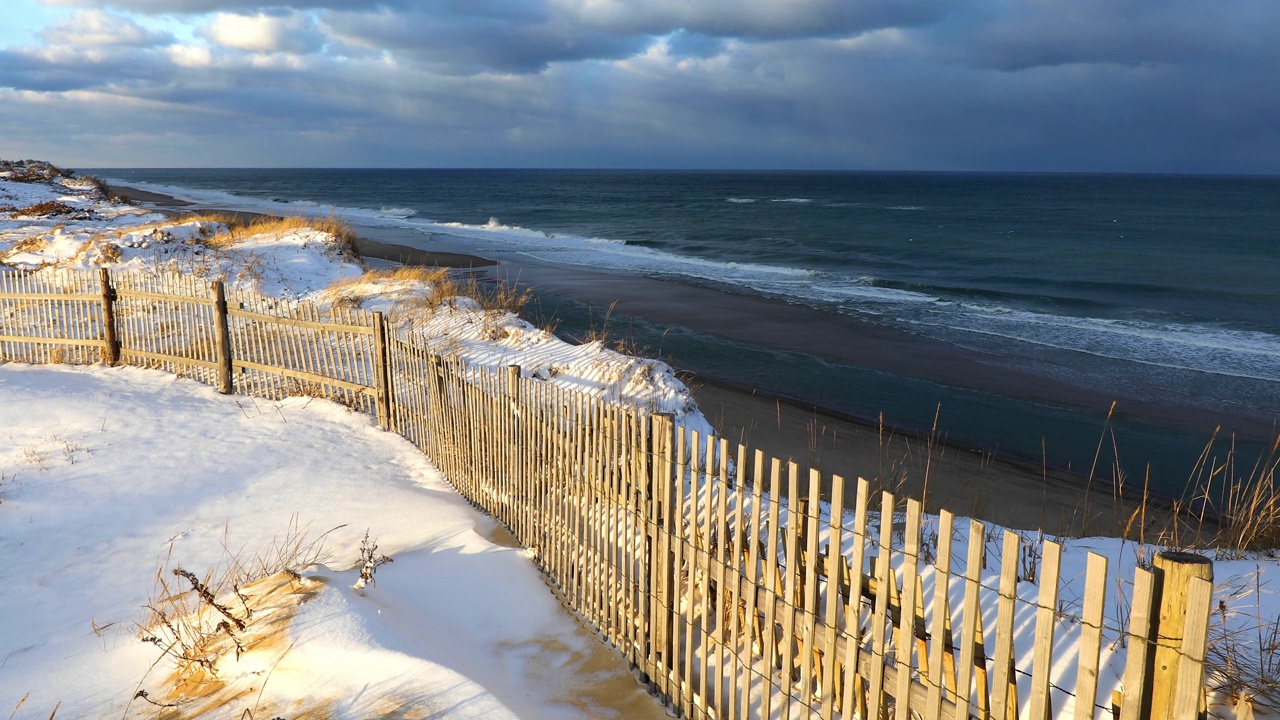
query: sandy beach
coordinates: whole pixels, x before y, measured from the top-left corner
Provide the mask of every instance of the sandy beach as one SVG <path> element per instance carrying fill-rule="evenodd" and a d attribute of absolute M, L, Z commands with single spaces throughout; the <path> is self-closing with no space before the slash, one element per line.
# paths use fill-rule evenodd
<path fill-rule="evenodd" d="M 1086 477 L 875 423 L 779 395 L 688 373 L 683 374 L 706 417 L 726 440 L 824 473 L 871 480 L 874 487 L 924 499 L 929 510 L 945 509 L 1018 529 L 1042 529 L 1051 533 L 1112 535 L 1121 531 L 1140 499 L 1131 493 L 1120 499 L 1107 482 L 1089 489 Z M 1050 401 L 1098 403 L 1103 399 L 1081 394 L 1078 388 L 1053 386 L 1013 372 L 994 373 L 999 359 L 925 348 L 923 339 L 906 337 L 854 319 L 826 317 L 789 305 L 643 278 L 620 279 L 610 275 L 417 248 L 397 243 L 396 230 L 363 227 L 356 246 L 364 257 L 412 265 L 484 270 L 492 278 L 519 283 L 538 293 L 556 293 L 603 307 L 617 301 L 617 311 L 638 315 L 654 322 L 713 327 L 720 334 L 758 341 L 781 335 L 819 354 L 837 352 L 842 360 L 867 366 L 900 369 L 905 362 L 922 375 L 953 379 L 958 372 L 993 391 L 1018 391 Z M 172 197 L 123 186 L 111 186 L 110 191 L 167 214 L 179 215 L 197 210 L 190 204 Z M 1168 522 L 1167 505 L 1153 500 L 1149 526 Z M 1174 419 L 1185 418 L 1178 409 L 1153 406 L 1144 410 Z M 822 338 L 859 337 L 858 343 L 832 344 Z"/>

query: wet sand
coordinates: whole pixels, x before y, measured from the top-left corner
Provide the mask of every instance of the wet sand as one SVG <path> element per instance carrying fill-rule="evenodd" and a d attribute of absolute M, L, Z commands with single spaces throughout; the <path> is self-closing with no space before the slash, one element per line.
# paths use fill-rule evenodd
<path fill-rule="evenodd" d="M 685 377 L 701 409 L 722 437 L 777 458 L 853 480 L 861 476 L 873 481 L 873 487 L 925 500 L 928 510 L 946 509 L 1010 527 L 1066 534 L 1116 534 L 1122 531 L 1139 499 L 1115 497 L 1109 484 L 1090 488 L 1087 478 L 899 430 L 773 394 L 690 375 Z M 845 317 L 835 317 L 783 303 L 657 280 L 489 259 L 460 253 L 423 250 L 394 242 L 401 233 L 394 229 L 362 228 L 363 235 L 378 233 L 378 240 L 361 236 L 356 245 L 363 256 L 407 264 L 488 270 L 494 277 L 518 282 L 536 291 L 559 294 L 604 307 L 617 300 L 616 311 L 755 343 L 769 343 L 867 367 L 952 381 L 960 375 L 980 389 L 1093 408 L 1105 399 L 1082 388 L 1055 384 L 1002 367 L 999 359 Z M 172 215 L 192 212 L 192 205 L 166 196 L 125 187 L 110 190 Z M 1160 527 L 1168 523 L 1167 507 L 1156 502 L 1150 509 L 1148 526 Z M 1153 406 L 1143 410 L 1173 420 L 1186 419 L 1185 409 Z"/>
<path fill-rule="evenodd" d="M 1068 536 L 1121 534 L 1141 499 L 1131 494 L 1118 498 L 1107 481 L 1094 482 L 1092 489 L 1087 478 L 903 430 L 876 424 L 776 395 L 729 386 L 709 378 L 687 377 L 686 381 L 707 418 L 734 450 L 741 444 L 770 457 L 820 471 L 826 479 L 836 473 L 846 479 L 846 506 L 853 507 L 856 477 L 870 480 L 873 494 L 881 490 L 921 500 L 929 512 L 944 510 L 1013 528 Z M 1153 499 L 1148 504 L 1148 535 L 1172 522 L 1170 505 Z"/>
<path fill-rule="evenodd" d="M 613 307 L 615 315 L 629 315 L 757 345 L 804 353 L 840 363 L 1004 397 L 1018 398 L 1057 407 L 1088 410 L 1104 415 L 1113 401 L 1117 401 L 1117 414 L 1209 436 L 1216 425 L 1241 437 L 1268 441 L 1274 438 L 1274 418 L 1252 416 L 1117 395 L 1086 386 L 1059 381 L 1021 368 L 1002 355 L 982 352 L 900 330 L 781 301 L 645 277 L 625 276 L 502 260 L 497 269 L 499 277 L 544 292 L 566 296 L 600 307 Z"/>

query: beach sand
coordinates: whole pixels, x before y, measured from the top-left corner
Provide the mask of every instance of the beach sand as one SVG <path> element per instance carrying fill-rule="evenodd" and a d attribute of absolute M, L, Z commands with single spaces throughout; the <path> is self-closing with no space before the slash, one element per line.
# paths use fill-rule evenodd
<path fill-rule="evenodd" d="M 923 498 L 928 511 L 943 509 L 1013 528 L 1069 535 L 1122 533 L 1139 499 L 1115 497 L 1108 482 L 1089 488 L 1087 478 L 891 428 L 780 396 L 688 374 L 684 376 L 705 416 L 735 450 L 740 443 L 779 460 L 847 478 L 846 498 L 851 508 L 856 477 L 871 479 L 875 490 L 890 490 L 902 497 Z M 610 275 L 483 258 L 462 253 L 424 250 L 397 243 L 397 229 L 361 228 L 362 235 L 378 234 L 377 238 L 361 237 L 356 244 L 363 257 L 414 265 L 486 270 L 494 278 L 515 281 L 538 292 L 551 292 L 605 307 L 617 300 L 617 310 L 658 322 L 708 327 L 721 335 L 767 344 L 771 334 L 784 334 L 791 345 L 829 357 L 834 349 L 842 361 L 862 366 L 900 371 L 906 362 L 919 375 L 953 378 L 960 372 L 990 391 L 1009 392 L 1012 388 L 1031 397 L 1078 403 L 1099 403 L 1101 399 L 1081 395 L 1078 388 L 1047 386 L 1042 380 L 997 368 L 996 359 L 922 346 L 925 342 L 848 318 L 832 318 L 781 303 L 756 298 L 724 297 L 724 293 L 646 278 L 627 278 L 625 283 Z M 110 191 L 174 216 L 193 212 L 191 204 L 170 197 L 123 186 L 111 186 Z M 1171 520 L 1167 505 L 1152 500 L 1147 519 L 1149 528 L 1166 527 Z M 833 345 L 822 338 L 853 336 L 858 342 Z M 1147 408 L 1155 414 L 1180 417 L 1175 409 Z"/>
<path fill-rule="evenodd" d="M 687 381 L 702 411 L 723 438 L 729 441 L 735 455 L 740 444 L 779 460 L 818 470 L 826 478 L 835 473 L 846 478 L 846 505 L 852 508 L 855 477 L 871 479 L 873 491 L 888 490 L 903 498 L 923 499 L 927 511 L 936 512 L 940 509 L 1021 530 L 1038 530 L 1066 536 L 1120 534 L 1139 505 L 1139 497 L 1114 497 L 1108 481 L 1089 489 L 1087 478 L 1042 467 L 1023 461 L 888 427 L 882 427 L 826 409 L 763 392 L 729 386 L 713 379 L 689 377 Z M 1169 505 L 1153 500 L 1149 504 L 1148 530 L 1157 531 L 1172 522 Z"/>

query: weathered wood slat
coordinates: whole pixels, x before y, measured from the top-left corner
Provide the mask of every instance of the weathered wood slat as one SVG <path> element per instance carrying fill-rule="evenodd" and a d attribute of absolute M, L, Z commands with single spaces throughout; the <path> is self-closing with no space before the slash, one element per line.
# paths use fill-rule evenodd
<path fill-rule="evenodd" d="M 1011 700 L 1008 689 L 1014 681 L 1013 666 L 1013 628 L 1017 597 L 1018 570 L 1021 552 L 1021 537 L 1006 529 L 1002 548 L 999 593 L 997 600 L 997 624 L 995 637 L 994 672 L 991 709 L 993 717 L 999 720 L 1016 720 L 1017 714 L 1016 696 Z"/>
<path fill-rule="evenodd" d="M 268 373 L 347 390 L 359 394 L 373 396 L 377 389 L 320 375 L 276 367 L 268 364 L 239 359 L 233 359 L 233 368 L 238 371 L 251 370 Z"/>
<path fill-rule="evenodd" d="M 898 630 L 896 653 L 898 680 L 895 692 L 895 720 L 911 720 L 912 652 L 914 644 L 914 609 L 916 605 L 920 545 L 921 503 L 914 499 L 908 499 L 903 554 L 903 592 L 901 606 L 910 612 L 902 612 Z"/>
<path fill-rule="evenodd" d="M 89 303 L 98 303 L 101 299 L 100 294 L 85 292 L 66 293 L 62 292 L 40 292 L 0 291 L 0 300 L 39 301 L 75 301 Z"/>
<path fill-rule="evenodd" d="M 1183 636 L 1178 664 L 1178 671 L 1171 709 L 1171 717 L 1175 720 L 1192 720 L 1199 717 L 1205 691 L 1204 680 L 1208 630 L 1213 590 L 1213 583 L 1203 577 L 1191 577 L 1188 581 L 1185 620 L 1182 630 Z"/>
<path fill-rule="evenodd" d="M 1147 715 L 1150 699 L 1144 692 L 1145 680 L 1149 659 L 1152 655 L 1152 622 L 1155 610 L 1154 603 L 1155 577 L 1151 571 L 1138 567 L 1135 573 L 1127 641 L 1126 664 L 1123 679 L 1124 692 L 1120 720 L 1138 720 Z"/>
<path fill-rule="evenodd" d="M 1075 720 L 1092 720 L 1097 693 L 1103 613 L 1106 593 L 1108 561 L 1106 557 L 1090 552 L 1087 561 L 1086 580 L 1077 679 L 1075 691 L 1075 708 L 1073 716 Z"/>
<path fill-rule="evenodd" d="M 934 593 L 930 627 L 931 642 L 930 647 L 930 667 L 934 670 L 928 677 L 929 691 L 923 713 L 925 720 L 938 720 L 941 715 L 942 702 L 945 696 L 946 680 L 949 674 L 942 657 L 954 658 L 951 644 L 949 586 L 953 537 L 953 514 L 943 509 L 939 515 L 937 554 L 934 575 Z M 949 668 L 954 671 L 954 662 Z"/>
<path fill-rule="evenodd" d="M 872 617 L 872 660 L 869 667 L 868 688 L 869 717 L 881 718 L 885 711 L 884 689 L 887 682 L 886 673 L 888 669 L 886 641 L 886 625 L 889 621 L 888 608 L 889 592 L 877 592 Z M 878 554 L 876 558 L 876 579 L 880 588 L 888 588 L 894 580 L 890 561 L 892 545 L 892 531 L 895 502 L 894 495 L 884 491 L 881 495 L 881 507 L 878 520 L 879 526 Z"/>
<path fill-rule="evenodd" d="M 1057 618 L 1058 593 L 1061 558 L 1061 545 L 1045 541 L 1037 581 L 1040 587 L 1038 594 L 1032 668 L 1032 681 L 1030 699 L 1030 719 L 1035 720 L 1050 720 L 1052 711 L 1049 693 L 1052 666 L 1053 648 Z"/>
<path fill-rule="evenodd" d="M 839 626 L 844 610 L 841 599 L 838 573 L 831 573 L 826 579 L 826 593 L 824 601 L 823 628 L 829 635 L 820 645 L 821 659 L 818 680 L 821 695 L 820 716 L 823 720 L 832 720 L 841 689 L 836 681 L 837 653 Z M 832 475 L 830 513 L 828 525 L 827 568 L 840 568 L 843 557 L 843 518 L 844 478 L 839 475 Z M 814 643 L 818 642 L 815 632 Z"/>
<path fill-rule="evenodd" d="M 228 315 L 235 318 L 249 320 L 254 320 L 296 328 L 332 331 L 372 336 L 375 332 L 371 323 L 367 325 L 332 322 L 321 322 L 285 317 L 260 310 L 248 310 L 228 307 Z"/>
<path fill-rule="evenodd" d="M 124 286 L 117 289 L 117 294 L 120 299 L 141 299 L 168 302 L 180 301 L 185 304 L 211 306 L 215 303 L 211 298 L 181 296 L 170 293 L 143 291 Z"/>
<path fill-rule="evenodd" d="M 218 368 L 218 363 L 205 360 L 190 358 L 177 358 L 171 354 L 131 349 L 124 349 L 121 354 L 121 359 L 129 365 L 138 358 L 168 363 L 172 365 L 186 365 L 196 367 L 214 369 Z"/>
<path fill-rule="evenodd" d="M 981 611 L 979 593 L 982 563 L 985 547 L 986 524 L 970 518 L 967 542 L 967 554 L 964 578 L 965 587 L 962 611 L 961 656 L 958 680 L 957 709 L 962 716 L 969 715 L 975 681 L 975 665 L 983 658 L 984 650 L 977 641 L 981 636 Z M 980 711 L 985 708 L 986 676 L 979 676 L 976 680 Z M 978 717 L 985 717 L 985 713 L 980 712 Z"/>
<path fill-rule="evenodd" d="M 43 346 L 58 345 L 80 347 L 104 348 L 106 343 L 101 339 L 80 339 L 56 337 L 35 337 L 19 335 L 0 335 L 0 342 L 15 342 L 30 343 Z"/>

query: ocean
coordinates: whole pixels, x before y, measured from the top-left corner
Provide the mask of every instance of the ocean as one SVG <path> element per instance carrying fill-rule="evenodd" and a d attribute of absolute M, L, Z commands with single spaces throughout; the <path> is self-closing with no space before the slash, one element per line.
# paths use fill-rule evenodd
<path fill-rule="evenodd" d="M 429 249 L 469 253 L 525 265 L 578 269 L 624 281 L 639 277 L 719 292 L 729 301 L 764 301 L 797 309 L 796 336 L 828 317 L 873 328 L 877 333 L 838 332 L 793 343 L 776 333 L 753 338 L 749 320 L 721 333 L 713 324 L 656 322 L 643 316 L 607 316 L 612 327 L 678 367 L 911 430 L 937 429 L 952 441 L 1074 471 L 1109 474 L 1115 453 L 1136 484 L 1149 466 L 1153 491 L 1180 497 L 1198 457 L 1218 425 L 1250 462 L 1267 448 L 1280 412 L 1280 178 L 1141 175 L 527 170 L 91 169 L 84 172 L 219 208 L 342 215 L 370 237 Z M 534 306 L 569 336 L 604 322 L 606 310 L 555 291 L 553 282 Z M 855 346 L 883 336 L 902 344 L 901 361 L 859 362 Z"/>

